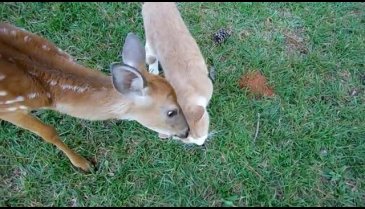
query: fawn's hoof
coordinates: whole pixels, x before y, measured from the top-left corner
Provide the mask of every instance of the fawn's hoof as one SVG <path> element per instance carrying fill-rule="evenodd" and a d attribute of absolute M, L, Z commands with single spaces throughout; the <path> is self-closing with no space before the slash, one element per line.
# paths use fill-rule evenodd
<path fill-rule="evenodd" d="M 93 170 L 93 166 L 90 162 L 83 158 L 79 158 L 81 159 L 78 159 L 72 162 L 72 163 L 75 167 L 79 168 L 85 172 L 91 172 Z"/>

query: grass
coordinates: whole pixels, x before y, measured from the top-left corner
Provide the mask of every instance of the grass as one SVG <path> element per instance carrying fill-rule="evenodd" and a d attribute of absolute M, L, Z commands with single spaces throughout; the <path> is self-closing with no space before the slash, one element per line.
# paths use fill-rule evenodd
<path fill-rule="evenodd" d="M 42 141 L 39 137 L 5 122 L 0 122 L 0 206 L 365 206 L 365 41 L 365 3 L 179 3 L 180 11 L 189 28 L 199 44 L 209 66 L 214 66 L 217 74 L 214 83 L 214 93 L 209 109 L 211 116 L 211 129 L 218 132 L 205 148 L 183 145 L 174 141 L 163 142 L 156 135 L 135 122 L 125 121 L 90 122 L 49 111 L 38 111 L 33 113 L 45 122 L 55 126 L 66 144 L 82 155 L 97 160 L 97 172 L 85 174 L 72 167 L 68 159 L 55 147 Z M 108 65 L 116 60 L 126 34 L 132 31 L 144 38 L 140 3 L 1 3 L 0 8 L 1 21 L 7 21 L 50 39 L 84 65 L 108 73 Z M 247 92 L 238 88 L 238 79 L 242 74 L 257 69 L 263 73 L 274 88 L 277 95 L 274 99 L 255 99 Z M 222 45 L 215 45 L 210 37 L 218 28 L 233 28 L 233 34 Z M 258 113 L 260 117 L 259 135 L 254 143 Z"/>

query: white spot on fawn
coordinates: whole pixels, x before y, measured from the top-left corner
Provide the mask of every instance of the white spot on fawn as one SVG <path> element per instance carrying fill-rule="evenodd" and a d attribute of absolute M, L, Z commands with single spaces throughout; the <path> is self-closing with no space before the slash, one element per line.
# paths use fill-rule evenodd
<path fill-rule="evenodd" d="M 11 111 L 16 111 L 18 109 L 15 107 L 9 107 L 11 108 L 7 108 L 6 110 Z"/>
<path fill-rule="evenodd" d="M 2 28 L 0 28 L 0 32 L 5 33 L 9 32 L 8 31 L 8 29 L 4 27 Z"/>
<path fill-rule="evenodd" d="M 42 44 L 42 49 L 48 51 L 50 50 L 50 47 L 44 44 L 43 46 Z"/>
<path fill-rule="evenodd" d="M 28 108 L 25 106 L 21 105 L 20 107 L 19 105 L 19 109 L 27 110 Z"/>
<path fill-rule="evenodd" d="M 52 86 L 53 86 L 57 85 L 57 81 L 53 80 L 52 80 L 48 83 Z"/>
<path fill-rule="evenodd" d="M 28 35 L 24 37 L 24 42 L 29 42 L 31 39 Z"/>
<path fill-rule="evenodd" d="M 48 98 L 51 98 L 51 95 L 52 94 L 48 93 L 46 94 Z"/>
<path fill-rule="evenodd" d="M 34 76 L 37 76 L 39 74 L 37 72 L 33 71 L 28 71 L 28 73 Z"/>
<path fill-rule="evenodd" d="M 0 75 L 0 81 L 4 79 L 5 79 L 6 76 L 1 74 Z"/>
<path fill-rule="evenodd" d="M 24 97 L 20 96 L 17 97 L 13 100 L 9 100 L 4 103 L 5 104 L 10 104 L 18 102 L 20 102 L 24 101 Z"/>
<path fill-rule="evenodd" d="M 9 33 L 13 36 L 16 36 L 16 32 L 17 31 L 13 30 Z"/>
<path fill-rule="evenodd" d="M 57 49 L 60 54 L 65 56 L 68 60 L 68 61 L 72 61 L 73 63 L 73 60 L 70 56 L 70 55 L 63 51 L 63 50 L 59 48 Z"/>
<path fill-rule="evenodd" d="M 8 58 L 8 61 L 12 63 L 14 63 L 14 59 L 12 58 Z"/>
<path fill-rule="evenodd" d="M 33 98 L 37 97 L 38 93 L 31 93 L 26 96 L 30 99 L 35 99 Z"/>
<path fill-rule="evenodd" d="M 73 86 L 69 85 L 65 84 L 67 85 L 63 85 L 60 87 L 64 90 L 69 89 L 79 93 L 81 93 L 87 90 L 87 87 L 85 87 Z"/>
<path fill-rule="evenodd" d="M 7 92 L 5 91 L 0 91 L 0 96 L 6 96 L 7 94 Z"/>

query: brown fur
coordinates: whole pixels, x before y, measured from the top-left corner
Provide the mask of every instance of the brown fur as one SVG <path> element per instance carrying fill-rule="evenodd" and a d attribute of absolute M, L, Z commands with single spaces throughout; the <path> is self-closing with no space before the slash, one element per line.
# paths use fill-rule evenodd
<path fill-rule="evenodd" d="M 8 121 L 20 127 L 27 129 L 40 136 L 46 141 L 55 145 L 65 153 L 74 165 L 87 171 L 90 167 L 89 162 L 68 148 L 59 138 L 57 133 L 53 127 L 47 125 L 30 115 L 30 111 L 41 108 L 52 109 L 79 118 L 91 120 L 124 119 L 135 120 L 147 127 L 160 133 L 172 135 L 180 135 L 186 133 L 188 128 L 186 121 L 181 113 L 174 118 L 167 118 L 164 111 L 176 108 L 180 111 L 175 92 L 169 83 L 163 77 L 149 74 L 145 68 L 138 69 L 148 84 L 144 96 L 123 95 L 114 88 L 111 76 L 107 76 L 98 71 L 89 69 L 74 62 L 69 55 L 61 51 L 52 43 L 43 38 L 6 23 L 0 23 L 0 119 Z"/>

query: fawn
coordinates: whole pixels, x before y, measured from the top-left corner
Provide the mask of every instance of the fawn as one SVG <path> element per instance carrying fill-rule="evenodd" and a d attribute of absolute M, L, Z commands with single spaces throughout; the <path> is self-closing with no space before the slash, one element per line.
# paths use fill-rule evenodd
<path fill-rule="evenodd" d="M 68 55 L 51 42 L 35 34 L 26 31 L 8 23 L 0 23 L 0 119 L 7 121 L 17 126 L 28 130 L 36 134 L 48 142 L 58 147 L 69 159 L 73 165 L 86 171 L 91 170 L 91 165 L 87 160 L 76 153 L 61 141 L 54 127 L 45 124 L 30 114 L 31 110 L 42 109 L 49 109 L 78 118 L 89 120 L 98 120 L 119 119 L 134 120 L 148 128 L 162 134 L 184 138 L 188 135 L 189 129 L 185 118 L 177 101 L 175 92 L 170 84 L 162 77 L 148 73 L 145 62 L 145 49 L 137 36 L 130 32 L 126 37 L 122 52 L 123 63 L 114 63 L 110 64 L 111 77 L 99 71 L 89 69 L 78 64 Z"/>

